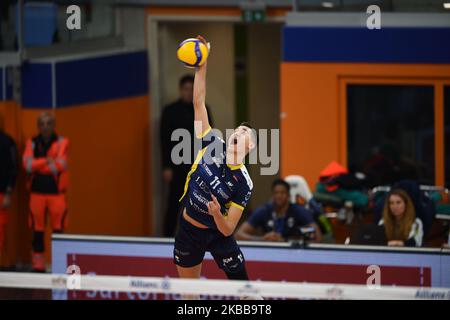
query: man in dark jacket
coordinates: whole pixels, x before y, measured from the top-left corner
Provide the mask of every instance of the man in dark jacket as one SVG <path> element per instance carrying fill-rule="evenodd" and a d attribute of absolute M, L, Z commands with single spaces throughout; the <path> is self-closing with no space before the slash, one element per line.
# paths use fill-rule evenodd
<path fill-rule="evenodd" d="M 8 219 L 8 210 L 11 204 L 11 194 L 15 185 L 18 169 L 17 148 L 13 139 L 0 129 L 0 258 L 2 254 L 5 236 L 5 230 Z"/>
<path fill-rule="evenodd" d="M 186 177 L 194 160 L 195 153 L 194 146 L 194 119 L 193 96 L 193 89 L 194 77 L 191 75 L 184 75 L 179 82 L 179 88 L 180 96 L 178 100 L 164 107 L 160 125 L 160 139 L 162 159 L 163 173 L 162 171 L 164 181 L 169 184 L 169 192 L 166 211 L 164 219 L 164 237 L 173 237 L 175 232 L 180 199 L 183 193 Z M 171 141 L 172 132 L 177 129 L 184 129 L 188 131 L 191 138 L 190 159 L 189 163 L 175 164 L 171 156 L 172 150 L 180 141 Z M 212 120 L 209 115 L 209 122 L 212 126 Z M 208 115 L 212 114 L 208 109 Z"/>

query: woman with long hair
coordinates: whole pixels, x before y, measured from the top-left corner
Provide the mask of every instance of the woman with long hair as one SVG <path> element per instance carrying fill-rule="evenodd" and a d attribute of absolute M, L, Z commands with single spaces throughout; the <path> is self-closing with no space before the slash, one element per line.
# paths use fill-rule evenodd
<path fill-rule="evenodd" d="M 422 221 L 416 217 L 414 205 L 411 199 L 407 193 L 400 189 L 395 189 L 391 191 L 386 199 L 384 206 L 382 219 L 380 220 L 379 225 L 384 225 L 386 236 L 388 241 L 387 245 L 392 246 L 400 246 L 417 247 L 422 246 L 423 232 L 423 228 Z"/>

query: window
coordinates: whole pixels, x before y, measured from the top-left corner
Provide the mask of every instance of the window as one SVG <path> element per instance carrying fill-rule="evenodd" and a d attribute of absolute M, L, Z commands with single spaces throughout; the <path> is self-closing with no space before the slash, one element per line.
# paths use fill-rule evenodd
<path fill-rule="evenodd" d="M 450 86 L 444 86 L 444 128 L 445 136 L 444 140 L 445 148 L 444 152 L 445 154 L 445 186 L 448 188 L 450 185 Z"/>
<path fill-rule="evenodd" d="M 410 85 L 347 85 L 347 123 L 348 161 L 349 169 L 366 173 L 372 186 L 390 184 L 403 179 L 413 179 L 422 184 L 429 184 L 434 185 L 435 175 L 434 120 L 434 86 Z"/>

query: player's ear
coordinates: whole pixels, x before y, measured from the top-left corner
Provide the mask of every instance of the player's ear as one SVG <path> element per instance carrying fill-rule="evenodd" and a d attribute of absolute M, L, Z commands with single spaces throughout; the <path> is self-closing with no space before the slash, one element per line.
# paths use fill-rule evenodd
<path fill-rule="evenodd" d="M 252 138 L 249 143 L 249 151 L 252 151 L 256 146 L 257 145 L 253 142 Z"/>

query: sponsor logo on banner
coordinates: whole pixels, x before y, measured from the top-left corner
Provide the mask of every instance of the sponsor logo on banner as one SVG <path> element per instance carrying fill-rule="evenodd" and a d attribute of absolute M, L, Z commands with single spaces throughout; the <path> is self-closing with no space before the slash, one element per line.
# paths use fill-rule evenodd
<path fill-rule="evenodd" d="M 260 290 L 259 289 L 254 287 L 252 284 L 248 283 L 241 287 L 243 288 L 238 289 L 238 293 L 248 294 L 252 294 L 255 295 L 259 294 Z"/>
<path fill-rule="evenodd" d="M 442 291 L 426 290 L 420 289 L 416 291 L 415 298 L 422 299 L 444 300 L 446 300 L 450 299 L 450 290 L 446 292 L 441 290 Z"/>
<path fill-rule="evenodd" d="M 165 290 L 169 291 L 171 288 L 171 284 L 169 279 L 168 278 L 164 278 L 162 282 L 161 283 L 161 287 L 164 291 Z"/>
<path fill-rule="evenodd" d="M 156 289 L 160 287 L 159 286 L 158 283 L 152 281 L 142 280 L 135 280 L 131 279 L 130 282 L 130 287 L 135 288 L 152 288 Z"/>
<path fill-rule="evenodd" d="M 64 288 L 68 287 L 67 286 L 67 279 L 65 277 L 61 276 L 51 277 L 51 283 L 53 287 Z"/>
<path fill-rule="evenodd" d="M 344 290 L 337 286 L 335 286 L 331 288 L 326 290 L 326 293 L 327 297 L 336 299 L 345 297 L 344 296 Z"/>

